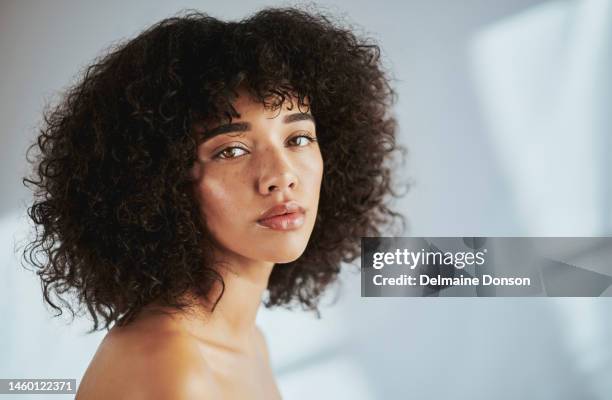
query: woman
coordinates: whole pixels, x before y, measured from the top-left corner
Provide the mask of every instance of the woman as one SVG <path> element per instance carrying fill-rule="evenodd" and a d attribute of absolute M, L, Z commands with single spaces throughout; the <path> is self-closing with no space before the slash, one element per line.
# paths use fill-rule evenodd
<path fill-rule="evenodd" d="M 254 321 L 263 296 L 266 307 L 297 304 L 314 311 L 324 288 L 336 279 L 341 264 L 359 257 L 359 237 L 379 235 L 380 227 L 401 218 L 384 204 L 392 190 L 390 157 L 396 149 L 394 120 L 389 114 L 393 93 L 380 64 L 378 47 L 334 23 L 329 17 L 293 9 L 266 9 L 241 22 L 223 22 L 196 11 L 162 21 L 101 57 L 45 116 L 45 123 L 35 146 L 39 152 L 34 175 L 23 182 L 35 187 L 36 199 L 28 214 L 39 228 L 35 240 L 26 247 L 24 259 L 38 268 L 45 300 L 57 311 L 85 312 L 92 318 L 93 330 L 109 329 L 81 382 L 77 399 L 179 399 L 206 398 L 271 399 L 280 397 L 270 367 L 266 341 Z"/>

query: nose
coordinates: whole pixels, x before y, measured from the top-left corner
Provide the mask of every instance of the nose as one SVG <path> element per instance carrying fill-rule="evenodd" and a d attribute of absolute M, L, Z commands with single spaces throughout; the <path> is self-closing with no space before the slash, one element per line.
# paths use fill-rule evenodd
<path fill-rule="evenodd" d="M 295 189 L 298 184 L 298 179 L 290 162 L 284 154 L 280 151 L 274 150 L 270 150 L 263 155 L 262 166 L 258 181 L 258 190 L 260 194 L 267 195 L 276 191 L 290 191 Z"/>

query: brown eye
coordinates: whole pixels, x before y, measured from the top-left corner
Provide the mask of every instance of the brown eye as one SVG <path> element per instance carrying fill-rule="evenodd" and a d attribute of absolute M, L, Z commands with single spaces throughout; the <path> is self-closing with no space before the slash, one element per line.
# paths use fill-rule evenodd
<path fill-rule="evenodd" d="M 241 147 L 233 146 L 224 149 L 216 154 L 213 158 L 218 159 L 229 159 L 236 158 L 242 155 L 240 152 L 241 151 L 245 153 L 246 155 L 247 151 Z"/>
<path fill-rule="evenodd" d="M 298 147 L 303 147 L 308 145 L 311 143 L 316 141 L 317 140 L 313 137 L 308 135 L 303 134 L 294 137 L 290 139 L 291 142 L 296 143 L 297 148 Z"/>

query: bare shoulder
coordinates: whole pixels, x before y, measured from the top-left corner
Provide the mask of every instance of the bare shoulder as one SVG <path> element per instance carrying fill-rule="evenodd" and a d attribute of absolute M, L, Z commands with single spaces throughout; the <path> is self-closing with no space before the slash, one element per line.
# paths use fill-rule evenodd
<path fill-rule="evenodd" d="M 196 341 L 187 335 L 174 332 L 155 333 L 147 335 L 136 332 L 122 334 L 109 333 L 100 346 L 85 374 L 80 384 L 76 400 L 108 399 L 150 399 L 154 400 L 177 399 L 212 399 L 220 397 L 219 389 L 213 378 L 212 372 L 204 359 Z"/>

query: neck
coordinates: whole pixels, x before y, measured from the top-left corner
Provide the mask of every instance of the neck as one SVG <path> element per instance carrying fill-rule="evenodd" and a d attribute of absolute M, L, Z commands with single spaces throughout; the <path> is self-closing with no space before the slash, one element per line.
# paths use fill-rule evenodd
<path fill-rule="evenodd" d="M 221 284 L 216 284 L 206 299 L 195 297 L 191 294 L 186 297 L 194 305 L 183 313 L 177 313 L 156 301 L 142 311 L 139 320 L 147 330 L 148 323 L 175 326 L 179 326 L 193 336 L 212 345 L 236 352 L 252 353 L 257 336 L 255 323 L 262 296 L 267 287 L 269 277 L 274 266 L 273 262 L 249 260 L 244 258 L 232 258 L 224 257 L 222 263 L 217 263 L 215 268 L 222 278 L 224 283 L 223 293 L 212 313 L 210 309 L 222 292 Z M 170 314 L 165 313 L 159 314 L 158 310 L 169 310 Z M 165 318 L 170 315 L 170 319 Z"/>
<path fill-rule="evenodd" d="M 234 264 L 229 267 L 217 269 L 223 279 L 225 285 L 223 294 L 209 318 L 209 323 L 218 323 L 234 336 L 240 336 L 240 332 L 247 332 L 254 328 L 258 309 L 261 303 L 262 296 L 267 287 L 269 278 L 274 264 L 269 262 L 251 261 L 240 265 Z"/>
<path fill-rule="evenodd" d="M 196 336 L 215 344 L 240 351 L 246 349 L 252 348 L 256 326 L 256 318 L 261 302 L 262 296 L 268 285 L 268 280 L 274 266 L 273 262 L 250 260 L 243 258 L 229 259 L 225 258 L 216 268 L 223 280 L 224 286 L 222 295 L 220 282 L 211 293 L 206 302 L 198 301 L 195 309 L 188 319 L 188 329 Z M 221 296 L 211 314 L 210 307 L 217 299 L 221 294 Z"/>

